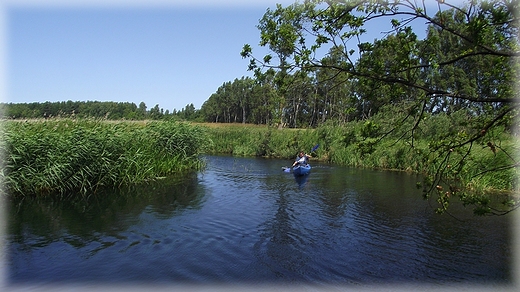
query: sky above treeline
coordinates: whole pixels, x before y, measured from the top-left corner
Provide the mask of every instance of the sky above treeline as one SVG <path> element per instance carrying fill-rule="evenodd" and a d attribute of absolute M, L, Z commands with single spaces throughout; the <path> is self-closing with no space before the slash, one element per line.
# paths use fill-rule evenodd
<path fill-rule="evenodd" d="M 277 2 L 287 6 L 294 1 L 250 1 L 196 1 L 79 1 L 72 5 L 64 1 L 22 1 L 5 2 L 3 10 L 5 81 L 4 102 L 24 103 L 52 101 L 105 101 L 145 103 L 149 109 L 157 105 L 165 110 L 179 110 L 192 103 L 197 109 L 225 82 L 253 74 L 246 70 L 250 60 L 240 58 L 240 52 L 245 43 L 252 45 L 254 54 L 261 57 L 267 53 L 267 49 L 259 47 L 260 33 L 257 26 L 267 8 L 275 8 Z M 375 27 L 369 33 L 369 38 L 382 38 L 382 29 Z"/>

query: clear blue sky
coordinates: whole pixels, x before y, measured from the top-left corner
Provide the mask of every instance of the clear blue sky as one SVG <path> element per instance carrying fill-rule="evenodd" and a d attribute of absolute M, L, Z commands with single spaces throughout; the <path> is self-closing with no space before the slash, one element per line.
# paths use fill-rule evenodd
<path fill-rule="evenodd" d="M 80 6 L 54 5 L 27 5 L 6 7 L 6 102 L 29 102 L 90 100 L 145 103 L 149 109 L 157 104 L 165 110 L 181 109 L 191 102 L 198 109 L 222 83 L 252 74 L 247 71 L 248 60 L 241 58 L 240 52 L 245 42 L 255 46 L 259 40 L 259 32 L 256 26 L 267 7 L 274 7 L 275 1 L 260 1 L 243 4 L 216 1 L 212 4 L 186 1 L 167 2 L 163 5 L 116 5 L 108 7 L 93 3 Z"/>
<path fill-rule="evenodd" d="M 271 0 L 255 1 L 178 1 L 158 1 L 156 5 L 146 5 L 142 3 L 105 5 L 87 1 L 78 6 L 56 3 L 52 6 L 39 3 L 19 5 L 16 1 L 5 7 L 6 67 L 6 102 L 83 101 L 89 100 L 144 103 L 150 108 L 157 104 L 165 110 L 181 109 L 192 102 L 197 109 L 225 82 L 252 74 L 247 70 L 248 60 L 241 58 L 240 51 L 245 43 L 252 44 L 255 55 L 263 56 L 266 50 L 257 46 L 260 38 L 256 25 L 268 7 L 274 8 L 276 3 L 288 4 L 294 1 Z"/>

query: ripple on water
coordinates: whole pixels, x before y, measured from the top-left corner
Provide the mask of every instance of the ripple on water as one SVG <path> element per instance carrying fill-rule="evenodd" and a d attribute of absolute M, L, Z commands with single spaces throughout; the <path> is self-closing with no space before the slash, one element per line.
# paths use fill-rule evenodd
<path fill-rule="evenodd" d="M 245 282 L 249 283 L 296 282 L 355 284 L 414 282 L 451 283 L 467 282 L 476 280 L 508 284 L 511 277 L 511 268 L 507 259 L 510 255 L 510 239 L 505 218 L 498 218 L 494 221 L 479 221 L 472 217 L 461 223 L 434 214 L 414 191 L 406 189 L 410 179 L 404 175 L 316 165 L 304 182 L 296 180 L 292 174 L 279 171 L 287 161 L 222 157 L 210 157 L 207 171 L 197 175 L 197 180 L 185 188 L 172 188 L 160 196 L 150 193 L 146 200 L 131 199 L 101 206 L 96 211 L 58 210 L 40 205 L 25 206 L 11 219 L 15 226 L 8 229 L 9 248 L 12 252 L 9 269 L 12 281 L 20 283 L 32 279 L 45 281 L 88 280 L 103 282 L 134 281 L 157 282 L 224 283 Z M 83 218 L 104 218 L 93 223 Z M 54 222 L 48 226 L 40 222 Z"/>

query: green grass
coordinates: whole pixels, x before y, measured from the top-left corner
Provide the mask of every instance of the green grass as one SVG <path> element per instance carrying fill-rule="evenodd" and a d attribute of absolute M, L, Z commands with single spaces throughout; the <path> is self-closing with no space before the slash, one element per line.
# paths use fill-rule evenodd
<path fill-rule="evenodd" d="M 280 130 L 271 127 L 245 126 L 232 126 L 227 127 L 223 126 L 218 127 L 212 126 L 208 127 L 208 134 L 213 143 L 211 148 L 207 150 L 207 154 L 228 154 L 236 156 L 257 156 L 288 159 L 294 158 L 299 150 L 310 152 L 313 146 L 317 144 L 317 138 L 316 133 L 313 129 L 299 130 L 284 129 Z"/>

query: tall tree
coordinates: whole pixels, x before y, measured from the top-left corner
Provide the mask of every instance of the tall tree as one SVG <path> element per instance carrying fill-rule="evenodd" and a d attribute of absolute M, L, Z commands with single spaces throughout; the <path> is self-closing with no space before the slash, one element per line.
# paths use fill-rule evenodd
<path fill-rule="evenodd" d="M 428 195 L 436 194 L 442 206 L 450 195 L 459 195 L 465 204 L 473 204 L 480 213 L 493 213 L 486 203 L 487 198 L 459 192 L 457 182 L 467 160 L 477 145 L 496 151 L 498 137 L 490 133 L 501 127 L 512 128 L 518 116 L 518 107 L 515 101 L 519 96 L 514 89 L 514 83 L 519 72 L 518 61 L 520 54 L 518 41 L 519 21 L 516 12 L 520 8 L 517 0 L 475 0 L 460 6 L 450 4 L 448 0 L 439 0 L 437 6 L 428 6 L 429 1 L 375 1 L 355 0 L 337 1 L 309 0 L 285 7 L 278 5 L 275 11 L 268 10 L 260 22 L 260 44 L 268 47 L 281 58 L 279 64 L 273 64 L 271 54 L 259 59 L 253 55 L 251 46 L 245 45 L 241 53 L 243 57 L 251 59 L 249 69 L 259 72 L 266 68 L 277 68 L 281 72 L 286 72 L 287 68 L 298 68 L 306 72 L 318 68 L 325 68 L 346 74 L 355 81 L 363 112 L 369 117 L 383 105 L 393 104 L 397 105 L 407 104 L 407 119 L 413 119 L 406 138 L 413 142 L 414 136 L 428 112 L 452 114 L 464 109 L 465 119 L 451 119 L 450 129 L 464 129 L 463 134 L 450 131 L 439 141 L 432 141 L 431 151 L 437 155 L 437 170 L 426 190 Z M 374 42 L 363 42 L 361 36 L 367 32 L 368 24 L 388 19 L 387 36 Z M 425 40 L 418 40 L 411 24 L 420 20 L 428 23 L 428 34 Z M 511 159 L 496 169 L 483 169 L 484 173 L 520 166 L 512 154 Z M 339 63 L 324 61 L 331 57 L 332 53 L 341 53 L 344 61 Z M 444 192 L 434 186 L 448 183 L 452 191 Z M 506 212 L 519 206 L 518 201 Z M 455 165 L 458 171 L 448 170 Z"/>
<path fill-rule="evenodd" d="M 138 111 L 140 117 L 142 118 L 146 117 L 147 113 L 147 107 L 145 103 L 144 102 L 140 102 L 139 104 Z"/>

